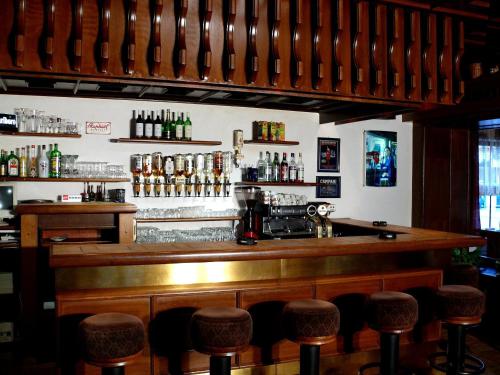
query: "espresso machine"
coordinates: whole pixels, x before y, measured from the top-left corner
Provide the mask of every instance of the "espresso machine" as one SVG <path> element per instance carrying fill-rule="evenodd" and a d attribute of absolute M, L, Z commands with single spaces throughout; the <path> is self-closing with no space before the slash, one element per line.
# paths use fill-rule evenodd
<path fill-rule="evenodd" d="M 259 187 L 251 186 L 243 186 L 235 189 L 235 194 L 241 207 L 246 207 L 246 210 L 243 216 L 242 222 L 242 226 L 238 240 L 238 243 L 248 245 L 256 244 L 255 240 L 260 239 L 261 227 L 262 223 L 260 214 L 256 211 L 256 207 L 261 189 Z"/>

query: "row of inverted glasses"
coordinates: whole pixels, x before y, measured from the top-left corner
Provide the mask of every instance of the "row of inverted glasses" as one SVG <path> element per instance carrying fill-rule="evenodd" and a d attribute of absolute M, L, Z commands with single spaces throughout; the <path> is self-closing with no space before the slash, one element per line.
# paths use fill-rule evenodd
<path fill-rule="evenodd" d="M 18 132 L 23 132 L 63 134 L 80 134 L 81 130 L 81 125 L 78 123 L 52 115 L 44 115 L 44 111 L 26 108 L 16 108 L 15 113 L 17 118 L 18 128 Z"/>
<path fill-rule="evenodd" d="M 136 214 L 136 218 L 141 219 L 157 219 L 166 218 L 164 219 L 178 218 L 219 217 L 230 216 L 234 216 L 238 214 L 238 209 L 230 208 L 232 209 L 218 210 L 208 210 L 203 206 L 194 206 L 190 207 L 180 207 L 171 209 L 159 208 L 139 209 Z"/>
<path fill-rule="evenodd" d="M 235 235 L 233 229 L 229 227 L 205 227 L 195 230 L 160 230 L 154 227 L 137 227 L 137 236 L 136 243 L 161 243 L 184 242 L 214 242 L 231 241 L 235 240 Z"/>

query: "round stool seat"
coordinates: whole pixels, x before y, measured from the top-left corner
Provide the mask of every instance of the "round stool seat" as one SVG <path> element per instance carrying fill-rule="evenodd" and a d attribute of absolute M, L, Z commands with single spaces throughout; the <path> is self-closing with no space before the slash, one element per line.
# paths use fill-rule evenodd
<path fill-rule="evenodd" d="M 125 364 L 129 360 L 143 351 L 144 345 L 144 338 L 145 334 L 143 322 L 137 317 L 132 315 L 120 313 L 102 313 L 87 318 L 82 321 L 79 326 L 79 331 L 84 354 L 84 358 L 86 362 L 102 367 L 111 367 Z"/>
<path fill-rule="evenodd" d="M 245 310 L 229 307 L 209 307 L 198 310 L 194 313 L 191 320 L 191 332 L 194 348 L 199 352 L 212 355 L 230 355 L 245 350 L 250 343 L 252 332 L 252 320 L 250 314 Z"/>
<path fill-rule="evenodd" d="M 439 318 L 445 321 L 456 324 L 478 324 L 485 309 L 485 295 L 479 290 L 473 287 L 464 285 L 446 285 L 439 288 L 436 293 L 436 311 Z"/>
<path fill-rule="evenodd" d="M 405 293 L 389 291 L 384 291 L 371 294 L 367 302 L 367 320 L 370 327 L 380 332 L 393 333 L 399 333 L 412 330 L 416 323 L 418 318 L 418 305 L 416 299 L 410 295 Z"/>
<path fill-rule="evenodd" d="M 289 302 L 284 308 L 283 313 L 283 322 L 286 337 L 290 340 L 298 343 L 312 345 L 320 345 L 334 341 L 340 325 L 340 314 L 338 308 L 333 304 L 326 301 L 315 299 L 308 299 Z"/>
<path fill-rule="evenodd" d="M 447 269 L 444 273 L 444 285 L 466 285 L 471 286 L 477 288 L 479 284 L 479 269 L 475 266 L 468 264 L 454 264 Z"/>

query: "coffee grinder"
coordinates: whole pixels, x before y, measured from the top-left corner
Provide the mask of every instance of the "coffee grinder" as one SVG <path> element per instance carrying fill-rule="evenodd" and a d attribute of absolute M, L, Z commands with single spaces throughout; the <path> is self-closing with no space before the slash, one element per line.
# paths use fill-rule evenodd
<path fill-rule="evenodd" d="M 261 189 L 259 187 L 251 186 L 243 186 L 235 189 L 236 196 L 241 207 L 245 206 L 246 210 L 243 217 L 242 224 L 242 228 L 238 239 L 238 243 L 241 244 L 251 245 L 256 243 L 255 240 L 259 239 L 259 235 L 261 231 L 261 216 L 256 211 L 256 206 Z"/>

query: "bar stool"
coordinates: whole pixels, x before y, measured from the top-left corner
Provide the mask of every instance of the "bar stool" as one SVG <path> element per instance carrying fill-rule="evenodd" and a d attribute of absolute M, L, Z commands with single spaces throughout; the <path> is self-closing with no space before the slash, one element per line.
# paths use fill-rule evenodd
<path fill-rule="evenodd" d="M 121 375 L 125 374 L 125 366 L 140 356 L 144 348 L 144 342 L 145 332 L 143 322 L 137 317 L 132 315 L 120 313 L 103 313 L 88 317 L 81 322 L 79 326 L 79 334 L 83 350 L 84 360 L 89 364 L 100 367 L 102 375 Z"/>
<path fill-rule="evenodd" d="M 338 308 L 333 303 L 315 299 L 308 299 L 289 302 L 283 309 L 283 325 L 286 337 L 290 340 L 300 345 L 300 375 L 319 375 L 320 346 L 335 341 L 339 327 L 340 315 Z"/>
<path fill-rule="evenodd" d="M 231 372 L 231 356 L 246 350 L 250 342 L 252 334 L 252 320 L 250 314 L 245 310 L 229 307 L 209 307 L 198 310 L 192 315 L 190 328 L 193 345 L 196 351 L 210 355 L 210 375 L 229 375 Z"/>
<path fill-rule="evenodd" d="M 466 328 L 480 323 L 482 314 L 484 313 L 485 301 L 485 295 L 479 290 L 473 287 L 465 285 L 446 285 L 439 288 L 436 293 L 436 312 L 439 318 L 442 322 L 447 324 L 448 338 L 448 343 L 447 352 L 440 352 L 432 354 L 429 358 L 431 367 L 447 374 L 456 374 L 463 375 L 484 373 L 485 365 L 483 361 L 477 357 L 466 353 L 466 348 L 465 344 L 466 336 Z M 439 358 L 446 358 L 445 362 L 437 363 Z"/>
<path fill-rule="evenodd" d="M 366 310 L 368 326 L 380 333 L 380 362 L 373 362 L 361 366 L 358 373 L 361 374 L 368 369 L 378 367 L 380 368 L 380 373 L 386 375 L 396 375 L 399 371 L 399 339 L 401 334 L 412 330 L 416 323 L 418 318 L 418 305 L 416 299 L 410 295 L 405 293 L 390 291 L 384 291 L 371 294 L 367 302 Z"/>

